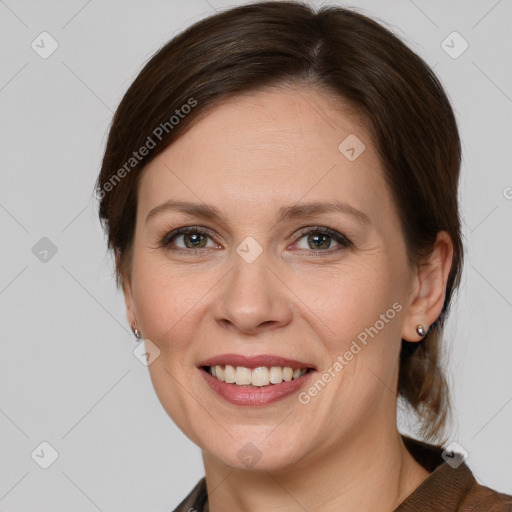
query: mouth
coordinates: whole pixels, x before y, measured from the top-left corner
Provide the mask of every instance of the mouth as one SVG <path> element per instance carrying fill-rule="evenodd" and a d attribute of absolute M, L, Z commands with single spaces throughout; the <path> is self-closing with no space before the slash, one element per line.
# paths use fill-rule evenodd
<path fill-rule="evenodd" d="M 281 357 L 264 355 L 250 357 L 233 354 L 227 354 L 201 362 L 197 367 L 209 386 L 215 393 L 225 400 L 236 405 L 266 405 L 294 394 L 307 382 L 312 374 L 316 372 L 316 368 L 310 364 Z"/>
<path fill-rule="evenodd" d="M 298 379 L 314 369 L 310 368 L 294 368 L 287 366 L 269 366 L 271 367 L 262 366 L 251 368 L 241 366 L 223 365 L 216 365 L 214 366 L 203 366 L 202 369 L 216 379 L 227 384 L 233 384 L 237 386 L 254 387 L 263 387 L 276 385 Z"/>
<path fill-rule="evenodd" d="M 302 377 L 307 373 L 316 369 L 312 364 L 275 355 L 261 355 L 247 356 L 236 354 L 224 354 L 206 360 L 199 363 L 199 367 L 214 378 L 222 382 L 239 386 L 266 387 L 296 380 Z"/>

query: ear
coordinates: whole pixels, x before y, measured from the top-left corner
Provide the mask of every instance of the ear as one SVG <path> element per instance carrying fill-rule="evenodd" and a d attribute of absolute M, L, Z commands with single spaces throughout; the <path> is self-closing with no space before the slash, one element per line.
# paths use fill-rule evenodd
<path fill-rule="evenodd" d="M 133 300 L 133 296 L 131 287 L 131 283 L 127 279 L 123 279 L 122 285 L 125 302 L 126 310 L 126 317 L 130 326 L 132 330 L 137 327 L 137 323 L 136 318 L 134 313 Z"/>
<path fill-rule="evenodd" d="M 445 230 L 438 233 L 434 249 L 431 254 L 417 269 L 414 273 L 413 284 L 410 297 L 411 301 L 404 322 L 402 333 L 402 339 L 413 342 L 421 341 L 424 337 L 419 335 L 416 330 L 417 325 L 423 325 L 425 333 L 439 316 L 442 310 L 446 294 L 446 286 L 453 259 L 453 244 L 451 238 Z"/>
<path fill-rule="evenodd" d="M 131 329 L 135 328 L 137 324 L 134 312 L 132 287 L 131 285 L 130 276 L 122 273 L 120 280 L 121 285 L 124 297 L 126 310 L 126 317 Z M 118 255 L 116 255 L 116 268 L 121 269 L 120 259 Z"/>

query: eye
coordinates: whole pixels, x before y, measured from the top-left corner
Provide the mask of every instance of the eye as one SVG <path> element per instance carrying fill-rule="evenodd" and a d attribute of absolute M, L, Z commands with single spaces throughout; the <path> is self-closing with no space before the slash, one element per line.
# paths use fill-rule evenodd
<path fill-rule="evenodd" d="M 212 238 L 209 231 L 200 227 L 190 226 L 177 229 L 166 235 L 160 244 L 170 250 L 182 252 L 190 252 L 195 250 L 208 248 L 210 247 L 217 248 L 217 245 L 212 242 L 212 245 L 208 246 L 208 239 Z"/>
<path fill-rule="evenodd" d="M 161 241 L 160 246 L 170 251 L 187 254 L 192 254 L 203 249 L 213 248 L 218 249 L 219 247 L 213 240 L 213 234 L 207 229 L 197 226 L 189 226 L 177 229 L 165 235 Z M 352 242 L 342 234 L 336 231 L 326 227 L 310 227 L 302 230 L 297 234 L 295 245 L 298 249 L 312 252 L 315 254 L 335 252 L 344 248 L 352 247 Z M 334 250 L 332 247 L 334 242 Z"/>
<path fill-rule="evenodd" d="M 347 248 L 352 245 L 351 241 L 342 234 L 329 228 L 323 227 L 314 227 L 300 232 L 297 241 L 298 248 L 306 250 L 310 249 L 317 253 L 322 252 L 333 252 L 337 249 L 335 244 L 335 250 L 330 250 L 334 242 L 336 244 L 341 247 Z"/>

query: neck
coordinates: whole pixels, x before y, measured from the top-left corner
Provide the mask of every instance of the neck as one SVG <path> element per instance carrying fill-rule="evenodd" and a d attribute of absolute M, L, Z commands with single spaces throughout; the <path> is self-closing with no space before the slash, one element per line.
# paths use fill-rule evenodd
<path fill-rule="evenodd" d="M 209 512 L 220 512 L 226 510 L 237 510 L 249 512 L 264 509 L 268 512 L 286 511 L 291 509 L 328 512 L 368 511 L 377 512 L 391 512 L 429 476 L 429 472 L 416 462 L 406 449 L 394 424 L 394 431 L 373 433 L 373 435 L 357 436 L 350 440 L 344 439 L 343 446 L 330 446 L 328 450 L 302 459 L 289 468 L 277 471 L 234 470 L 203 454 L 207 486 L 209 491 Z"/>

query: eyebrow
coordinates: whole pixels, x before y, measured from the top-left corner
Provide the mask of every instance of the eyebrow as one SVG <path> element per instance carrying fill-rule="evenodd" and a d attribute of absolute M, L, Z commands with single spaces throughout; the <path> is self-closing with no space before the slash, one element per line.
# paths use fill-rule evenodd
<path fill-rule="evenodd" d="M 315 215 L 326 213 L 340 213 L 351 216 L 360 222 L 366 225 L 370 225 L 370 220 L 367 214 L 346 203 L 339 201 L 319 202 L 314 202 L 288 205 L 281 207 L 278 211 L 277 222 L 298 218 L 306 218 Z M 146 223 L 154 216 L 163 212 L 172 211 L 176 211 L 200 218 L 216 221 L 227 224 L 229 219 L 215 207 L 204 203 L 196 203 L 192 202 L 168 200 L 152 209 L 146 216 Z"/>

